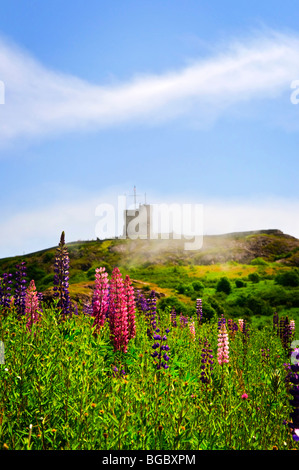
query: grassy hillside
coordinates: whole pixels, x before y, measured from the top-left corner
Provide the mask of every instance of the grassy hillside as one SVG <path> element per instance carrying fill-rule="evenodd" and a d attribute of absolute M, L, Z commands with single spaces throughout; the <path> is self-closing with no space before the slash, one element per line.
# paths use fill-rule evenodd
<path fill-rule="evenodd" d="M 158 293 L 161 309 L 168 305 L 188 315 L 194 313 L 196 299 L 202 297 L 204 307 L 211 315 L 225 313 L 231 317 L 246 317 L 261 324 L 271 321 L 271 314 L 276 310 L 282 314 L 299 320 L 299 240 L 276 230 L 264 230 L 266 231 L 237 233 L 215 236 L 205 236 L 201 250 L 188 251 L 184 250 L 184 240 L 120 240 L 88 241 L 67 243 L 70 260 L 70 292 L 72 299 L 80 305 L 92 297 L 95 267 L 105 266 L 109 274 L 114 266 L 118 266 L 123 274 L 129 274 L 136 289 L 142 289 L 145 294 L 153 289 Z M 45 298 L 51 297 L 53 281 L 53 268 L 56 247 L 19 257 L 8 258 L 0 260 L 0 274 L 6 272 L 15 273 L 16 265 L 22 261 L 26 261 L 28 280 L 34 279 L 38 290 L 45 294 Z M 222 277 L 229 279 L 230 292 L 226 293 L 218 289 L 218 283 Z M 291 279 L 284 278 L 285 273 L 289 273 Z"/>

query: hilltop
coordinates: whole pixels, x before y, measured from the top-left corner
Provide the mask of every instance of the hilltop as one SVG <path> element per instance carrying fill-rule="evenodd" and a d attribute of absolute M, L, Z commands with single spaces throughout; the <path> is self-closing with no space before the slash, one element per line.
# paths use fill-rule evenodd
<path fill-rule="evenodd" d="M 152 265 L 174 266 L 179 265 L 209 265 L 233 262 L 243 264 L 248 264 L 258 262 L 274 263 L 284 266 L 299 267 L 299 240 L 278 230 L 261 230 L 255 231 L 230 233 L 221 235 L 211 235 L 203 237 L 203 247 L 199 250 L 184 251 L 184 240 L 142 240 L 118 239 L 79 241 L 67 243 L 70 259 L 70 284 L 93 280 L 94 268 L 104 265 L 109 273 L 116 266 L 126 269 L 131 269 L 135 267 L 146 267 Z M 53 275 L 53 268 L 56 246 L 51 248 L 22 256 L 0 259 L 0 273 L 7 272 L 15 272 L 15 266 L 23 260 L 26 261 L 28 277 L 35 279 L 38 289 L 43 290 L 52 285 Z"/>

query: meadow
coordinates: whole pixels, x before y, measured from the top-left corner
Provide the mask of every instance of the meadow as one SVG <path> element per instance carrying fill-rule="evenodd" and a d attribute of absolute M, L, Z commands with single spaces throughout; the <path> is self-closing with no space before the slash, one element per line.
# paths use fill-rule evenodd
<path fill-rule="evenodd" d="M 132 279 L 115 267 L 109 275 L 104 267 L 95 270 L 93 298 L 89 305 L 75 306 L 69 294 L 69 263 L 68 252 L 62 235 L 54 262 L 53 295 L 52 302 L 43 302 L 33 282 L 26 282 L 26 265 L 19 265 L 15 276 L 2 274 L 0 298 L 0 337 L 4 351 L 0 372 L 0 448 L 15 450 L 245 450 L 298 449 L 299 430 L 298 349 L 294 350 L 295 326 L 280 311 L 280 316 L 269 314 L 261 328 L 245 318 L 231 316 L 221 309 L 220 299 L 217 306 L 200 299 L 200 285 L 195 285 L 195 295 L 185 289 L 179 300 L 182 305 L 182 296 L 188 297 L 190 310 L 181 312 L 151 290 L 143 292 L 133 287 Z M 235 289 L 229 294 L 219 291 L 220 296 L 234 295 Z M 189 283 L 179 276 L 181 287 Z"/>

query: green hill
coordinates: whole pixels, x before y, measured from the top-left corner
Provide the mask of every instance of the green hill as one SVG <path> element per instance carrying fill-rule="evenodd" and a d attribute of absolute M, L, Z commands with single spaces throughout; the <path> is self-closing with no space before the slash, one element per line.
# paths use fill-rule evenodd
<path fill-rule="evenodd" d="M 94 268 L 101 266 L 105 266 L 109 273 L 116 266 L 126 269 L 153 265 L 172 266 L 193 266 L 221 264 L 231 262 L 243 264 L 275 263 L 281 266 L 299 267 L 299 239 L 285 234 L 278 230 L 265 230 L 263 231 L 241 232 L 221 235 L 203 236 L 203 247 L 199 250 L 184 250 L 184 240 L 128 240 L 116 239 L 71 242 L 67 244 L 70 260 L 70 284 L 86 281 L 93 279 Z M 56 246 L 44 250 L 21 256 L 0 259 L 0 272 L 15 272 L 15 266 L 22 261 L 26 261 L 28 276 L 36 280 L 37 287 L 42 290 L 51 284 L 53 276 L 53 268 Z"/>

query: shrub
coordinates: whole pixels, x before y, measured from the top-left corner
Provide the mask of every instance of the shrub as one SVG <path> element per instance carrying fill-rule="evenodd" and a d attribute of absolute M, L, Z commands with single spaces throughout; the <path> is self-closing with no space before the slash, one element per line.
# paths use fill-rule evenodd
<path fill-rule="evenodd" d="M 239 279 L 238 278 L 235 282 L 236 287 L 239 288 L 245 287 L 247 286 L 246 282 L 243 281 Z"/>
<path fill-rule="evenodd" d="M 254 259 L 253 259 L 250 264 L 252 265 L 263 266 L 267 266 L 268 264 L 263 258 L 259 257 L 258 257 Z"/>
<path fill-rule="evenodd" d="M 260 276 L 256 273 L 250 273 L 248 276 L 248 280 L 254 283 L 258 283 L 260 280 Z"/>
<path fill-rule="evenodd" d="M 202 282 L 198 281 L 193 281 L 192 284 L 193 290 L 196 292 L 200 292 L 204 290 L 204 284 Z"/>
<path fill-rule="evenodd" d="M 216 291 L 219 292 L 223 292 L 226 294 L 230 294 L 232 290 L 230 282 L 227 277 L 222 277 L 218 282 L 216 287 Z"/>
<path fill-rule="evenodd" d="M 295 287 L 299 286 L 299 278 L 298 271 L 292 270 L 294 271 L 288 271 L 284 273 L 278 274 L 275 278 L 276 285 L 277 284 L 279 284 L 283 286 L 288 286 Z"/>

